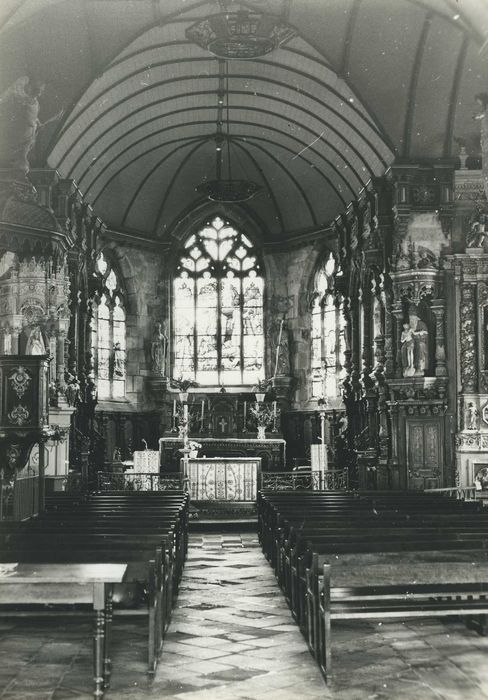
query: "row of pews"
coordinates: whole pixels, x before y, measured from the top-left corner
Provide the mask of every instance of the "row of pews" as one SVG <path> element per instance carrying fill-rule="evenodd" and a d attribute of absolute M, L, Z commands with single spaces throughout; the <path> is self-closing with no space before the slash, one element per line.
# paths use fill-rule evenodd
<path fill-rule="evenodd" d="M 484 632 L 484 616 L 488 611 L 488 511 L 476 502 L 465 502 L 420 492 L 262 492 L 258 495 L 258 526 L 260 543 L 297 622 L 325 678 L 330 677 L 332 644 L 331 620 L 460 615 L 469 617 Z"/>
<path fill-rule="evenodd" d="M 146 492 L 118 492 L 93 494 L 86 499 L 76 495 L 62 494 L 47 496 L 46 510 L 36 518 L 22 522 L 0 522 L 0 562 L 17 562 L 21 564 L 58 564 L 74 566 L 80 564 L 126 564 L 123 583 L 113 585 L 106 609 L 106 623 L 110 626 L 114 600 L 123 599 L 128 589 L 143 588 L 146 603 L 141 612 L 147 616 L 147 645 L 148 671 L 154 674 L 175 602 L 187 552 L 189 505 L 188 494 L 183 491 Z M 106 662 L 104 686 L 109 687 L 110 664 Z"/>

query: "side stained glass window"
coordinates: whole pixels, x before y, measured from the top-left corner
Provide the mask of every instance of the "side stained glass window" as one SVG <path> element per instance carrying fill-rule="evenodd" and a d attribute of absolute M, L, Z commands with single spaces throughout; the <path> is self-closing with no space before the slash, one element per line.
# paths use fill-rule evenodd
<path fill-rule="evenodd" d="M 123 293 L 118 274 L 101 252 L 96 260 L 96 274 L 98 278 L 99 290 L 95 297 L 93 313 L 91 324 L 91 348 L 98 394 L 99 399 L 116 399 L 125 397 L 126 361 L 126 316 Z"/>
<path fill-rule="evenodd" d="M 317 398 L 325 397 L 335 399 L 341 398 L 341 384 L 345 377 L 345 322 L 342 296 L 334 290 L 335 278 L 340 272 L 331 253 L 316 275 L 314 292 L 311 313 L 311 371 L 312 397 Z"/>
<path fill-rule="evenodd" d="M 231 385 L 252 384 L 264 377 L 263 291 L 264 285 L 260 266 L 252 241 L 217 215 L 199 231 L 188 238 L 178 263 L 173 285 L 173 377 L 194 380 L 203 385 Z"/>

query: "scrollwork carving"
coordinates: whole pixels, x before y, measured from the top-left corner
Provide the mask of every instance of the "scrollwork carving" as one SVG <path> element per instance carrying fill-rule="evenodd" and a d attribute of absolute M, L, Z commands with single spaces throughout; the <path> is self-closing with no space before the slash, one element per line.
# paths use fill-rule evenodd
<path fill-rule="evenodd" d="M 473 285 L 464 285 L 461 291 L 460 330 L 461 358 L 460 357 L 462 390 L 465 392 L 475 392 L 477 387 L 476 362 L 476 349 L 475 326 L 476 311 L 474 289 Z"/>

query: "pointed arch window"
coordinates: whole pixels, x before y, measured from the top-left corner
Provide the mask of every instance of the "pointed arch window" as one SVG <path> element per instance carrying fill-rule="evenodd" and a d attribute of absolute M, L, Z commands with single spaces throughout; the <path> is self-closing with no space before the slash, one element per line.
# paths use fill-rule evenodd
<path fill-rule="evenodd" d="M 312 317 L 311 348 L 311 381 L 312 397 L 317 399 L 325 396 L 329 399 L 339 399 L 341 395 L 341 385 L 345 377 L 345 349 L 346 351 L 344 309 L 342 296 L 336 292 L 334 284 L 336 276 L 341 273 L 331 252 L 316 274 L 313 299 L 311 311 Z"/>
<path fill-rule="evenodd" d="M 173 284 L 173 377 L 196 380 L 200 385 L 243 385 L 252 384 L 264 377 L 263 291 L 264 281 L 257 253 L 251 240 L 243 233 L 236 230 L 228 221 L 216 216 L 186 240 L 183 252 L 179 259 Z"/>
<path fill-rule="evenodd" d="M 96 262 L 96 275 L 98 279 L 98 291 L 95 297 L 93 313 L 91 324 L 91 348 L 94 366 L 94 371 L 99 399 L 119 399 L 125 397 L 126 363 L 126 315 L 123 292 L 118 274 L 102 252 L 98 256 Z"/>

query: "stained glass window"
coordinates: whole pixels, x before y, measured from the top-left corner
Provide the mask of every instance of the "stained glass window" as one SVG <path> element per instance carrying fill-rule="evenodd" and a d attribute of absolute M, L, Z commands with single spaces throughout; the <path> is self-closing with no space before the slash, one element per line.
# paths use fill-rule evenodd
<path fill-rule="evenodd" d="M 124 307 L 124 298 L 118 274 L 101 252 L 96 260 L 96 274 L 98 278 L 99 288 L 94 300 L 94 306 L 91 324 L 91 348 L 98 394 L 99 399 L 112 399 L 123 398 L 125 394 L 126 364 L 126 313 Z"/>
<path fill-rule="evenodd" d="M 188 238 L 178 264 L 173 286 L 173 377 L 192 379 L 203 385 L 229 385 L 254 384 L 264 376 L 263 294 L 264 284 L 256 252 L 250 239 L 218 215 Z"/>
<path fill-rule="evenodd" d="M 316 274 L 314 292 L 311 312 L 312 316 L 311 329 L 311 367 L 312 397 L 317 398 L 325 397 L 334 399 L 341 398 L 341 384 L 345 377 L 345 322 L 342 297 L 336 293 L 334 288 L 335 278 L 339 272 L 332 252 Z"/>

